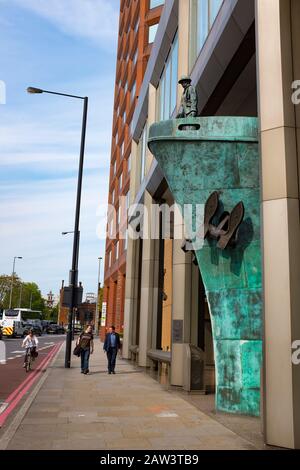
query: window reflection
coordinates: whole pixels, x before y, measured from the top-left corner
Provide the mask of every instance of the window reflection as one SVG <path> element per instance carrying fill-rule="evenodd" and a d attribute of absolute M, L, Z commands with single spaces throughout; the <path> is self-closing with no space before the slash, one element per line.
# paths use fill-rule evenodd
<path fill-rule="evenodd" d="M 190 0 L 190 62 L 190 69 L 193 65 L 202 48 L 208 36 L 209 32 L 212 27 L 223 2 L 223 0 Z"/>
<path fill-rule="evenodd" d="M 178 74 L 178 46 L 177 33 L 172 44 L 169 55 L 166 62 L 160 81 L 158 92 L 159 101 L 158 106 L 159 120 L 164 120 L 169 119 L 172 115 L 176 107 L 177 88 Z"/>

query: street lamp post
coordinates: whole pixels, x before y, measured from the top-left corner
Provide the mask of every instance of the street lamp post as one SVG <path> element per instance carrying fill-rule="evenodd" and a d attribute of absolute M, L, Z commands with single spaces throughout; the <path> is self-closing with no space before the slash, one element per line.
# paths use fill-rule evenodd
<path fill-rule="evenodd" d="M 72 319 L 72 342 L 74 339 L 74 334 L 75 320 L 76 312 L 75 314 L 76 307 L 74 310 L 73 308 Z M 78 245 L 77 252 L 76 269 L 78 273 L 78 258 L 79 252 L 80 234 L 80 230 L 78 233 Z M 72 233 L 76 233 L 73 231 L 65 231 L 61 233 L 63 236 Z"/>
<path fill-rule="evenodd" d="M 98 269 L 98 275 L 97 294 L 96 305 L 95 324 L 95 335 L 98 335 L 99 331 L 99 299 L 100 283 L 100 274 L 102 257 L 98 257 L 99 262 Z"/>
<path fill-rule="evenodd" d="M 86 131 L 88 104 L 88 97 L 84 97 L 45 90 L 37 88 L 29 87 L 26 92 L 34 94 L 47 93 L 62 96 L 84 100 L 81 136 L 81 140 L 79 164 L 78 174 L 77 191 L 75 215 L 73 245 L 72 264 L 70 272 L 70 277 L 71 299 L 68 318 L 68 328 L 66 340 L 65 363 L 65 368 L 70 368 L 71 362 L 72 331 L 73 316 L 76 305 L 76 289 L 78 282 L 78 266 L 79 244 L 79 226 L 80 212 L 81 198 L 82 180 L 84 157 Z"/>
<path fill-rule="evenodd" d="M 13 284 L 14 279 L 15 265 L 15 260 L 18 259 L 22 259 L 22 257 L 20 256 L 15 256 L 13 259 L 13 263 L 12 276 L 11 281 L 10 296 L 9 305 L 9 309 L 11 309 L 12 301 Z"/>

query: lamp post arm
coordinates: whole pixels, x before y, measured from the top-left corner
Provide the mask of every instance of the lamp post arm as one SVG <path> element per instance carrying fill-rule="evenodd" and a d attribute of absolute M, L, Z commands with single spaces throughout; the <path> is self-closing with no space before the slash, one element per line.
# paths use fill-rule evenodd
<path fill-rule="evenodd" d="M 68 97 L 73 98 L 84 100 L 88 99 L 86 98 L 88 97 L 83 97 L 75 95 L 68 94 L 56 92 L 54 92 L 47 90 L 43 90 L 43 93 L 46 93 L 60 96 L 64 96 Z"/>

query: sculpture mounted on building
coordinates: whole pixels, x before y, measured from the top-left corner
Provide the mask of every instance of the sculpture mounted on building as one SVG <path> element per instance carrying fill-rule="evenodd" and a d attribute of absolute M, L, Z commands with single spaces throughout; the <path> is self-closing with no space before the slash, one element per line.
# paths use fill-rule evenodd
<path fill-rule="evenodd" d="M 181 84 L 184 90 L 182 96 L 179 110 L 176 118 L 197 117 L 197 93 L 195 87 L 191 83 L 191 78 L 188 76 L 182 76 L 178 82 L 180 84 Z"/>
<path fill-rule="evenodd" d="M 148 147 L 158 162 L 164 174 L 171 192 L 182 214 L 187 234 L 193 234 L 197 227 L 196 208 L 198 204 L 205 209 L 201 219 L 204 226 L 200 236 L 205 239 L 199 248 L 188 240 L 181 246 L 184 251 L 194 251 L 194 261 L 198 263 L 211 318 L 216 376 L 216 406 L 217 410 L 256 416 L 260 415 L 260 382 L 262 363 L 262 291 L 260 229 L 260 205 L 258 127 L 257 119 L 252 117 L 230 116 L 191 117 L 190 112 L 196 110 L 185 90 L 180 111 L 187 117 L 152 124 L 149 130 Z M 191 216 L 184 210 L 187 205 L 195 207 L 195 214 Z"/>

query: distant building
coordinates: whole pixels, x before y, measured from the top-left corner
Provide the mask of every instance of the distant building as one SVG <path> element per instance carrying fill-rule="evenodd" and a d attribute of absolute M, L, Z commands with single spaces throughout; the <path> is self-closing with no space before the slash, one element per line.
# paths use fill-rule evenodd
<path fill-rule="evenodd" d="M 85 325 L 89 324 L 94 325 L 95 321 L 96 307 L 96 302 L 88 302 L 86 301 L 79 305 L 76 315 L 76 322 L 79 322 L 81 325 Z"/>
<path fill-rule="evenodd" d="M 59 303 L 58 301 L 59 306 L 58 319 L 58 324 L 63 324 L 65 327 L 68 323 L 68 318 L 69 308 L 65 307 L 63 307 L 63 295 L 64 281 L 62 281 L 61 290 L 60 288 Z"/>
<path fill-rule="evenodd" d="M 86 294 L 86 298 L 85 302 L 88 303 L 96 303 L 96 294 L 91 292 L 90 292 Z"/>
<path fill-rule="evenodd" d="M 57 306 L 59 302 L 59 296 L 55 295 L 50 289 L 50 291 L 44 299 L 48 308 L 53 308 Z"/>

